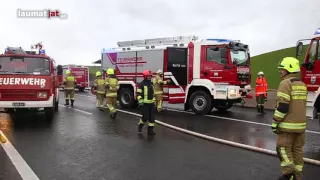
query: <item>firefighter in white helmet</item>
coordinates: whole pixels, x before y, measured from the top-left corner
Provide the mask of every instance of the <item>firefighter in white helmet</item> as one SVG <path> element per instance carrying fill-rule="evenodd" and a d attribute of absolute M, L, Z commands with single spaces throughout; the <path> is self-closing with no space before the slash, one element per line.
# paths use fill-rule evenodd
<path fill-rule="evenodd" d="M 171 82 L 169 79 L 165 81 L 163 81 L 163 76 L 162 78 L 163 73 L 162 70 L 159 69 L 157 72 L 157 75 L 153 78 L 154 92 L 156 99 L 156 104 L 157 110 L 159 113 L 162 109 L 163 97 L 163 85 L 167 84 Z"/>
<path fill-rule="evenodd" d="M 267 84 L 266 77 L 265 79 L 264 74 L 261 70 L 259 73 L 258 71 L 258 76 L 256 80 L 256 90 L 255 88 L 256 96 L 257 107 L 258 113 L 260 113 L 265 114 L 264 109 L 264 104 L 267 98 L 268 85 Z"/>

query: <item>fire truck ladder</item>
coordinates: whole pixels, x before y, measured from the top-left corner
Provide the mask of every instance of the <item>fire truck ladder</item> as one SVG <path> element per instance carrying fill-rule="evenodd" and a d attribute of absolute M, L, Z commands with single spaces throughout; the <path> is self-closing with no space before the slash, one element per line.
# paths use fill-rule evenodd
<path fill-rule="evenodd" d="M 172 37 L 158 38 L 141 40 L 125 41 L 118 42 L 117 45 L 120 47 L 124 47 L 135 46 L 139 47 L 148 46 L 165 45 L 182 44 L 186 44 L 192 41 L 198 40 L 198 37 L 196 36 L 175 36 L 177 37 Z"/>

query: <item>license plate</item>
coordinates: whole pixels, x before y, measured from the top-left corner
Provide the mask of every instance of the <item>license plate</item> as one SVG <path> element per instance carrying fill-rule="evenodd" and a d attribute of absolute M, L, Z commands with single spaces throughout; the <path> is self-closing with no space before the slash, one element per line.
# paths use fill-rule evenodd
<path fill-rule="evenodd" d="M 218 91 L 216 92 L 217 96 L 226 96 L 226 91 Z"/>
<path fill-rule="evenodd" d="M 16 107 L 21 107 L 25 106 L 25 103 L 23 102 L 16 102 L 11 104 Z"/>

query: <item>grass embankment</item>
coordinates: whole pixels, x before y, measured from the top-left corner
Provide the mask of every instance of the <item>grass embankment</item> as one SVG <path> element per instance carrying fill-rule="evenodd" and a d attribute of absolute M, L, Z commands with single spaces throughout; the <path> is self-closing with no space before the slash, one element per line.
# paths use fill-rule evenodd
<path fill-rule="evenodd" d="M 290 47 L 292 48 L 288 48 L 275 51 L 259 55 L 251 58 L 251 64 L 252 80 L 251 85 L 254 89 L 255 85 L 255 81 L 257 77 L 257 73 L 260 71 L 263 71 L 267 80 L 269 89 L 277 89 L 278 85 L 279 85 L 280 79 L 279 70 L 277 69 L 279 61 L 283 58 L 286 57 L 295 57 L 296 51 L 295 47 Z M 298 58 L 300 62 L 301 63 L 302 63 L 304 56 L 304 55 Z M 305 51 L 308 47 L 304 47 L 303 50 Z"/>

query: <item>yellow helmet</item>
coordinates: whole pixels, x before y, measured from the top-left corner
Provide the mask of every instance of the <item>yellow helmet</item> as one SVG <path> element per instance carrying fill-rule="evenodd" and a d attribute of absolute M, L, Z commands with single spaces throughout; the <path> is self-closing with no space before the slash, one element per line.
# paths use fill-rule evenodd
<path fill-rule="evenodd" d="M 114 73 L 114 69 L 110 68 L 107 70 L 107 74 L 109 75 L 113 75 Z"/>
<path fill-rule="evenodd" d="M 71 74 L 71 71 L 70 70 L 66 70 L 66 74 L 69 75 Z"/>
<path fill-rule="evenodd" d="M 291 57 L 287 57 L 283 58 L 281 62 L 280 61 L 278 67 L 279 69 L 283 69 L 287 70 L 290 73 L 295 73 L 300 72 L 300 65 L 299 60 L 295 59 L 297 58 Z"/>
<path fill-rule="evenodd" d="M 97 71 L 96 73 L 96 77 L 101 76 L 102 75 L 100 71 Z"/>

